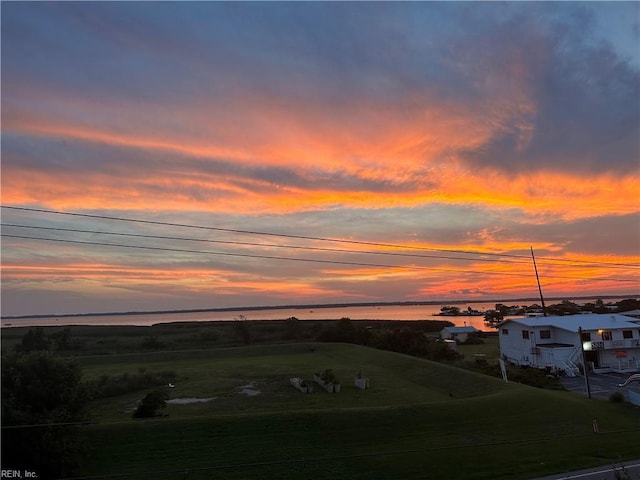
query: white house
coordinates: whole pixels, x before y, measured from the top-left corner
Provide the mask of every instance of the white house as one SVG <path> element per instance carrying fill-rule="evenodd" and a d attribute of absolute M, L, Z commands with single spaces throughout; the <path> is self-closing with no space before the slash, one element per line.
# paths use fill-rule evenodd
<path fill-rule="evenodd" d="M 479 333 L 479 330 L 472 326 L 452 326 L 443 328 L 440 334 L 441 338 L 447 340 L 454 340 L 463 343 L 468 339 L 469 335 Z"/>
<path fill-rule="evenodd" d="M 605 314 L 581 314 L 568 316 L 534 317 L 511 319 L 499 324 L 500 355 L 504 360 L 516 365 L 563 370 L 570 375 L 575 375 L 582 362 L 582 351 L 589 367 L 598 372 L 612 371 L 629 372 L 640 371 L 640 325 L 631 321 L 630 317 L 610 313 Z"/>

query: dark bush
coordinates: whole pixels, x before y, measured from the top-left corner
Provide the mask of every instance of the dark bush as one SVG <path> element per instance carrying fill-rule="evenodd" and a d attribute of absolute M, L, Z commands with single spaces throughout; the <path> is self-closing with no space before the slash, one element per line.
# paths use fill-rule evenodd
<path fill-rule="evenodd" d="M 439 361 L 452 361 L 461 359 L 463 356 L 448 346 L 445 342 L 439 341 L 429 342 L 426 347 L 426 352 L 425 356 L 430 360 Z"/>
<path fill-rule="evenodd" d="M 133 414 L 133 418 L 150 418 L 160 416 L 162 415 L 162 410 L 166 405 L 166 401 L 168 398 L 167 392 L 161 389 L 156 389 L 145 396 L 139 404 Z"/>
<path fill-rule="evenodd" d="M 622 392 L 618 391 L 616 391 L 609 396 L 609 401 L 613 403 L 622 403 L 626 400 Z"/>

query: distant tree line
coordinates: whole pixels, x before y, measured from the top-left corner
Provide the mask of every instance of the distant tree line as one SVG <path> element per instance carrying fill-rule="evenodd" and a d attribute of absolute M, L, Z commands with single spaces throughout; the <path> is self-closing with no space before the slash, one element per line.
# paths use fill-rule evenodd
<path fill-rule="evenodd" d="M 528 312 L 535 312 L 546 313 L 547 316 L 558 316 L 573 315 L 583 313 L 594 313 L 598 314 L 613 313 L 622 313 L 633 310 L 640 309 L 640 300 L 631 298 L 612 303 L 605 303 L 602 299 L 598 299 L 594 302 L 588 302 L 583 304 L 579 304 L 566 300 L 556 304 L 546 305 L 544 310 L 540 304 L 535 304 L 527 306 L 517 306 L 501 304 L 501 303 L 495 305 L 495 309 L 485 313 L 485 320 L 490 326 L 497 327 L 498 322 L 502 321 L 505 316 L 510 315 L 524 315 Z"/>
<path fill-rule="evenodd" d="M 371 329 L 355 324 L 348 318 L 342 318 L 333 325 L 325 330 L 318 336 L 317 340 L 325 342 L 334 342 L 353 343 L 379 349 L 392 351 L 437 361 L 452 361 L 462 358 L 459 354 L 438 338 L 434 338 L 430 333 L 440 332 L 445 326 L 451 326 L 452 322 L 442 321 L 417 321 L 394 328 Z"/>

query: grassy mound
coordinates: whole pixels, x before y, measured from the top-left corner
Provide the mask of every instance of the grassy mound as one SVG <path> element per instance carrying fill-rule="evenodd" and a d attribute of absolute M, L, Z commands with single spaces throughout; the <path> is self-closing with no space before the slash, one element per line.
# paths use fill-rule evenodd
<path fill-rule="evenodd" d="M 117 478 L 197 479 L 332 478 L 342 479 L 435 478 L 495 479 L 504 478 L 526 478 L 591 465 L 615 462 L 637 455 L 636 441 L 640 426 L 637 408 L 587 399 L 563 392 L 542 390 L 510 383 L 472 372 L 403 355 L 352 345 L 307 343 L 182 352 L 168 352 L 80 358 L 86 375 L 91 378 L 142 370 L 176 372 L 176 384 L 169 392 L 171 397 L 215 398 L 210 402 L 167 406 L 167 419 L 132 421 L 128 411 L 147 391 L 141 391 L 96 402 L 94 410 L 100 424 L 83 427 L 89 451 L 86 475 L 124 475 Z M 307 396 L 289 386 L 288 377 L 297 376 L 310 380 L 313 373 L 330 367 L 343 384 L 342 392 L 332 395 L 319 388 Z M 371 389 L 364 392 L 353 387 L 353 377 L 359 372 L 370 379 Z M 248 396 L 242 389 L 248 385 L 260 394 Z M 591 426 L 596 418 L 601 432 L 595 435 Z"/>
<path fill-rule="evenodd" d="M 182 352 L 165 352 L 99 357 L 80 358 L 86 376 L 90 378 L 142 371 L 171 371 L 176 373 L 175 387 L 169 390 L 170 398 L 217 398 L 211 402 L 169 406 L 167 411 L 171 417 L 198 415 L 224 415 L 246 412 L 285 412 L 324 409 L 344 409 L 398 406 L 451 401 L 495 393 L 505 388 L 504 384 L 496 379 L 461 369 L 408 356 L 354 345 L 317 343 L 305 343 Z M 303 395 L 289 385 L 289 377 L 299 377 L 312 381 L 313 373 L 331 368 L 343 386 L 340 395 L 329 395 L 318 387 L 313 394 Z M 100 420 L 120 420 L 145 391 L 129 394 L 95 404 L 95 417 Z M 354 377 L 360 373 L 370 379 L 370 389 L 364 392 L 354 387 Z M 243 387 L 249 385 L 260 394 L 254 395 L 243 394 Z"/>

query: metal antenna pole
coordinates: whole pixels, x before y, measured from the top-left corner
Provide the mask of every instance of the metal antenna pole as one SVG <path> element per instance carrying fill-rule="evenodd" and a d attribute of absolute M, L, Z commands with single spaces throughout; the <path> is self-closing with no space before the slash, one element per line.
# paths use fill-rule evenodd
<path fill-rule="evenodd" d="M 533 248 L 531 245 L 531 254 L 533 262 L 538 287 L 539 291 L 543 313 L 543 314 L 546 318 L 547 314 L 540 283 L 537 267 L 534 254 Z"/>

